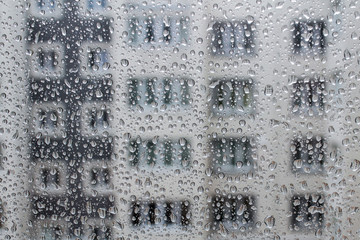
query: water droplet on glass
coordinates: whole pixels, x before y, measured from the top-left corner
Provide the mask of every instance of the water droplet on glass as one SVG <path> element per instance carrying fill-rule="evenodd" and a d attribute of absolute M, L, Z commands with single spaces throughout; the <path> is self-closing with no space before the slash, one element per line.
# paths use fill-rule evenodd
<path fill-rule="evenodd" d="M 122 59 L 121 61 L 121 65 L 125 67 L 129 65 L 129 61 L 126 59 Z"/>
<path fill-rule="evenodd" d="M 264 220 L 265 225 L 269 228 L 271 228 L 275 226 L 275 218 L 272 216 L 267 216 Z"/>

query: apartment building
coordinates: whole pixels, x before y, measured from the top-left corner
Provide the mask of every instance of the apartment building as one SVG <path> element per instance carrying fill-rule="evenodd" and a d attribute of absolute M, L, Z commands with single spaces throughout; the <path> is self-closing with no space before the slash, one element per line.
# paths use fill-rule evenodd
<path fill-rule="evenodd" d="M 29 0 L 5 4 L 3 20 L 2 83 L 0 87 L 4 102 L 1 143 L 3 180 L 0 184 L 6 193 L 2 198 L 2 236 L 12 239 L 281 239 L 355 239 L 359 237 L 358 195 L 357 191 L 359 164 L 357 158 L 359 113 L 357 96 L 359 31 L 357 27 L 359 3 L 350 0 L 292 1 L 181 1 L 47 0 Z"/>

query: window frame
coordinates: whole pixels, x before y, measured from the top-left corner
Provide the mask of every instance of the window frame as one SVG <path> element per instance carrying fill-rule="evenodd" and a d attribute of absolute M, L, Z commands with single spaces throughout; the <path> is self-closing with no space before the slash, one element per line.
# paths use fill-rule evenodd
<path fill-rule="evenodd" d="M 114 185 L 113 172 L 110 166 L 111 166 L 109 160 L 97 159 L 99 160 L 95 160 L 89 161 L 83 164 L 84 171 L 82 175 L 82 181 L 84 192 L 90 195 L 96 193 L 101 195 L 105 195 L 110 194 L 114 191 Z M 101 183 L 100 185 L 92 183 L 92 173 L 93 169 L 97 169 L 106 170 L 108 171 L 108 183 L 106 184 Z"/>
<path fill-rule="evenodd" d="M 134 5 L 132 8 L 136 9 L 136 11 L 128 13 L 127 22 L 127 28 L 129 31 L 128 42 L 130 46 L 137 47 L 141 46 L 142 49 L 147 49 L 155 46 L 165 48 L 170 47 L 187 45 L 190 40 L 190 22 L 186 8 L 186 6 L 182 6 L 184 13 L 182 16 L 176 14 L 178 10 L 171 7 L 156 10 L 147 8 L 142 6 Z M 152 28 L 154 32 L 153 39 L 152 41 L 146 41 L 147 37 L 146 30 L 149 18 L 154 23 Z M 164 35 L 164 31 L 169 32 L 169 35 Z M 168 36 L 172 37 L 169 39 L 166 37 Z M 148 14 L 144 14 L 145 11 Z"/>
<path fill-rule="evenodd" d="M 65 0 L 44 0 L 47 1 L 53 1 L 54 3 L 54 8 L 47 7 L 47 6 L 46 2 L 44 7 L 39 6 L 42 0 L 29 0 L 30 2 L 30 7 L 29 12 L 31 16 L 43 18 L 60 18 L 62 14 L 63 2 Z"/>
<path fill-rule="evenodd" d="M 255 93 L 255 84 L 253 79 L 249 78 L 236 78 L 216 79 L 212 80 L 210 84 L 210 93 L 211 97 L 210 104 L 210 112 L 215 116 L 245 115 L 255 113 L 255 108 L 256 102 L 254 91 Z M 221 105 L 219 98 L 219 88 L 223 88 L 222 91 L 229 89 L 229 96 L 224 95 L 222 102 L 226 103 Z M 248 97 L 249 104 L 245 107 L 243 103 L 238 103 L 239 100 L 244 102 L 243 98 L 245 94 L 249 96 Z M 247 94 L 245 88 L 249 88 L 249 93 Z M 235 94 L 236 99 L 233 100 Z"/>
<path fill-rule="evenodd" d="M 242 19 L 238 20 L 230 20 L 218 19 L 210 23 L 211 31 L 209 37 L 210 40 L 209 45 L 211 55 L 215 57 L 227 57 L 239 55 L 239 56 L 252 57 L 255 55 L 256 49 L 255 37 L 256 31 L 256 26 L 254 21 L 250 23 L 246 20 Z M 239 44 L 236 44 L 237 41 L 243 41 Z M 238 33 L 234 31 L 239 30 Z"/>
<path fill-rule="evenodd" d="M 33 121 L 32 128 L 35 134 L 39 134 L 39 133 L 44 136 L 48 136 L 54 138 L 61 138 L 65 135 L 66 129 L 66 125 L 65 121 L 66 117 L 66 111 L 65 107 L 62 103 L 54 102 L 48 102 L 44 103 L 34 104 L 32 107 L 32 116 L 31 114 Z M 48 116 L 49 112 L 57 112 L 57 117 L 56 115 L 57 120 L 56 127 L 50 127 L 46 126 L 46 128 L 42 128 L 41 125 L 40 121 L 42 121 L 40 116 L 39 115 L 39 111 L 45 111 L 46 114 L 45 119 L 46 117 L 46 122 L 48 122 L 50 116 Z M 52 121 L 51 118 L 50 121 Z"/>
<path fill-rule="evenodd" d="M 247 136 L 243 136 L 235 137 L 229 136 L 227 137 L 215 138 L 210 141 L 211 162 L 211 166 L 216 173 L 222 173 L 230 175 L 244 174 L 248 174 L 254 171 L 254 160 L 252 156 L 256 151 L 254 147 L 251 143 L 253 138 Z M 247 156 L 247 160 L 245 159 L 246 163 L 242 163 L 244 164 L 240 167 L 236 167 L 237 164 L 230 163 L 232 164 L 220 164 L 218 160 L 218 156 L 217 155 L 221 152 L 229 154 L 233 161 L 240 162 L 236 159 L 236 152 L 239 153 L 240 149 L 235 149 L 230 146 L 231 144 L 228 146 L 229 141 L 237 145 L 241 142 L 241 146 L 247 150 L 243 150 L 243 154 Z M 220 142 L 224 145 L 225 149 L 222 147 L 217 148 L 213 145 L 217 143 L 215 142 Z M 245 137 L 245 142 L 242 141 Z M 236 151 L 232 154 L 231 151 Z M 242 143 L 244 143 L 244 147 Z"/>
<path fill-rule="evenodd" d="M 186 200 L 175 200 L 167 199 L 163 201 L 135 201 L 130 204 L 130 226 L 134 228 L 150 228 L 152 229 L 157 228 L 166 229 L 181 228 L 179 229 L 187 228 L 191 226 L 191 205 L 190 201 Z M 173 210 L 170 214 L 175 212 L 176 221 L 169 223 L 168 218 L 169 213 L 167 209 L 169 204 L 173 206 Z M 149 219 L 148 217 L 150 209 L 150 204 L 153 209 Z M 138 211 L 133 210 L 136 204 Z M 135 219 L 133 218 L 135 214 Z M 183 219 L 186 218 L 186 220 Z"/>
<path fill-rule="evenodd" d="M 291 30 L 292 38 L 292 53 L 296 55 L 326 55 L 327 42 L 326 38 L 323 32 L 326 28 L 327 24 L 325 20 L 319 19 L 314 19 L 304 20 L 296 19 L 291 22 L 292 32 Z M 316 32 L 312 32 L 308 42 L 305 36 L 308 31 L 312 31 L 311 27 L 316 29 L 320 28 L 318 33 Z M 319 41 L 320 46 L 315 48 L 317 41 L 310 40 L 317 36 L 315 35 L 320 33 Z M 303 47 L 303 44 L 306 44 L 306 47 Z"/>
<path fill-rule="evenodd" d="M 327 142 L 323 136 L 319 135 L 316 135 L 310 138 L 304 136 L 300 136 L 294 137 L 291 141 L 291 145 L 295 146 L 295 150 L 293 152 L 290 146 L 291 162 L 291 170 L 293 173 L 300 174 L 312 175 L 323 174 L 325 169 L 324 168 L 326 162 L 327 154 Z M 316 160 L 310 159 L 309 150 L 311 154 L 312 149 L 319 149 L 315 146 L 321 143 L 321 149 L 315 154 L 319 156 L 320 160 Z M 303 154 L 303 149 L 310 145 L 311 143 L 311 149 L 309 149 Z M 301 167 L 296 166 L 297 162 L 301 159 Z M 300 146 L 300 151 L 298 150 L 298 146 Z M 297 158 L 299 154 L 301 158 Z M 302 159 L 303 157 L 307 157 L 306 159 Z M 313 163 L 309 163 L 310 160 Z M 313 165 L 314 162 L 317 165 Z"/>
<path fill-rule="evenodd" d="M 161 171 L 165 171 L 172 170 L 180 168 L 186 170 L 191 166 L 191 141 L 185 138 L 169 139 L 162 139 L 154 143 L 152 139 L 146 139 L 142 140 L 138 138 L 136 139 L 131 139 L 128 146 L 129 166 L 139 168 L 146 170 L 161 169 Z M 172 145 L 172 164 L 165 164 L 166 158 L 166 150 L 163 145 L 170 142 Z M 149 159 L 149 154 L 148 147 L 149 143 L 154 146 L 153 153 L 151 153 L 155 159 Z M 181 139 L 185 140 L 186 147 L 180 145 Z M 137 154 L 135 150 L 132 149 L 137 148 Z M 182 165 L 186 163 L 186 166 Z M 131 153 L 136 153 L 134 155 Z M 158 147 L 160 144 L 160 148 Z"/>
<path fill-rule="evenodd" d="M 301 77 L 291 76 L 290 80 L 292 83 L 291 104 L 290 105 L 292 114 L 296 115 L 313 116 L 322 116 L 325 114 L 326 98 L 327 94 L 326 79 L 323 75 L 315 75 L 311 77 Z M 310 102 L 309 96 L 313 96 Z"/>
<path fill-rule="evenodd" d="M 100 136 L 108 132 L 112 132 L 112 121 L 113 117 L 112 116 L 111 109 L 112 109 L 109 102 L 101 101 L 90 101 L 92 102 L 87 102 L 82 106 L 81 113 L 81 132 L 83 136 Z M 99 111 L 106 113 L 107 117 L 107 121 L 104 121 L 108 123 L 106 125 L 103 121 L 102 125 L 103 126 L 98 126 L 98 124 L 96 121 L 96 126 L 92 126 L 91 121 L 92 123 L 92 116 L 93 110 L 96 110 L 96 119 L 99 119 L 98 114 Z"/>
<path fill-rule="evenodd" d="M 108 51 L 109 45 L 110 44 L 104 42 L 100 43 L 100 42 L 93 43 L 83 42 L 79 50 L 80 56 L 80 75 L 85 78 L 90 79 L 95 79 L 103 77 L 111 73 L 112 63 L 112 54 L 111 56 L 109 49 Z M 89 64 L 89 59 L 93 51 L 99 51 L 101 55 L 104 54 L 105 60 L 100 59 L 100 63 L 96 58 L 94 65 L 98 66 L 94 70 Z M 106 64 L 105 69 L 102 67 Z M 102 63 L 102 66 L 98 65 L 98 64 Z"/>
<path fill-rule="evenodd" d="M 311 231 L 321 229 L 324 227 L 325 217 L 325 213 L 326 201 L 324 195 L 321 193 L 307 193 L 303 194 L 297 194 L 292 196 L 290 202 L 290 210 L 292 214 L 291 217 L 290 224 L 291 230 L 296 231 L 306 231 L 304 232 Z M 309 209 L 315 205 L 316 208 L 322 208 L 323 213 L 316 212 L 315 214 L 309 213 Z M 306 215 L 307 220 L 304 219 L 299 221 L 295 219 L 300 215 Z M 320 224 L 314 223 L 313 221 L 314 216 L 312 215 L 316 215 L 314 219 L 319 219 Z M 300 205 L 294 206 L 294 202 L 298 199 L 300 201 Z M 316 202 L 312 201 L 315 196 L 317 198 Z M 302 206 L 306 204 L 309 206 Z M 313 222 L 311 225 L 309 222 Z"/>
<path fill-rule="evenodd" d="M 32 168 L 31 173 L 32 177 L 34 180 L 32 184 L 32 189 L 36 192 L 42 195 L 60 195 L 65 194 L 66 189 L 68 184 L 67 179 L 67 170 L 66 165 L 63 161 L 59 160 L 55 160 L 53 159 L 51 160 L 40 160 L 36 161 L 34 165 L 30 167 Z M 58 179 L 59 177 L 59 182 L 60 183 L 55 186 L 44 186 L 43 181 L 42 170 L 47 169 L 52 169 L 56 168 L 59 174 Z"/>
<path fill-rule="evenodd" d="M 137 78 L 132 78 L 128 79 L 127 83 L 128 103 L 129 107 L 134 109 L 140 108 L 147 112 L 155 108 L 159 108 L 165 110 L 188 109 L 191 104 L 191 88 L 189 84 L 191 80 L 185 77 L 165 77 L 161 78 L 153 77 L 142 78 L 141 79 Z M 166 86 L 170 86 L 172 93 L 169 94 L 171 99 L 166 101 L 167 95 L 166 90 L 167 92 Z"/>
<path fill-rule="evenodd" d="M 30 56 L 28 56 L 28 60 L 29 64 L 30 72 L 31 77 L 38 78 L 43 78 L 47 77 L 54 78 L 60 78 L 64 77 L 65 72 L 65 68 L 64 57 L 65 50 L 64 46 L 60 43 L 52 43 L 51 45 L 46 43 L 37 43 L 33 44 L 29 44 L 28 49 L 34 53 Z M 40 65 L 39 67 L 39 59 L 38 52 L 45 50 L 45 52 L 51 51 L 54 51 L 56 55 L 57 61 L 56 68 L 51 70 L 47 69 L 43 69 Z"/>
<path fill-rule="evenodd" d="M 224 195 L 217 194 L 212 197 L 210 205 L 211 224 L 211 230 L 214 232 L 218 232 L 220 229 L 220 221 L 224 227 L 230 232 L 240 232 L 242 227 L 245 227 L 245 231 L 249 232 L 253 230 L 256 220 L 256 201 L 255 197 L 251 195 L 239 194 L 222 194 Z M 222 214 L 221 218 L 229 218 L 226 216 L 236 217 L 236 220 L 231 219 L 227 219 L 225 223 L 223 220 L 217 220 L 218 213 Z M 241 205 L 245 204 L 247 205 L 245 209 L 240 209 Z M 239 215 L 238 212 L 242 212 L 242 218 L 238 219 Z M 229 199 L 233 203 L 232 209 L 228 209 L 231 207 L 231 203 L 228 203 Z M 244 219 L 243 214 L 248 215 L 248 220 Z M 234 223 L 237 224 L 237 228 L 234 227 Z M 217 207 L 213 207 L 216 205 Z M 219 210 L 215 210 L 218 208 Z"/>

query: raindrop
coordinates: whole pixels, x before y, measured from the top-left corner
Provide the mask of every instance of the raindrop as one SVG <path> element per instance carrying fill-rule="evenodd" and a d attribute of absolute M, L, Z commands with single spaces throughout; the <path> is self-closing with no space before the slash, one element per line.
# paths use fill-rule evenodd
<path fill-rule="evenodd" d="M 106 62 L 102 65 L 102 69 L 105 71 L 107 71 L 110 67 L 110 63 Z"/>
<path fill-rule="evenodd" d="M 265 225 L 269 228 L 273 228 L 275 225 L 275 218 L 272 216 L 267 216 L 264 220 Z"/>
<path fill-rule="evenodd" d="M 360 167 L 360 161 L 356 159 L 355 159 L 351 162 L 350 167 L 352 171 L 358 171 Z"/>
<path fill-rule="evenodd" d="M 303 163 L 302 159 L 297 159 L 294 161 L 294 165 L 297 169 L 301 169 L 303 164 Z"/>
<path fill-rule="evenodd" d="M 121 65 L 125 67 L 129 65 L 129 61 L 126 59 L 122 59 L 121 61 Z"/>
<path fill-rule="evenodd" d="M 97 212 L 98 212 L 100 218 L 104 219 L 106 216 L 106 209 L 104 208 L 99 208 Z"/>
<path fill-rule="evenodd" d="M 269 165 L 268 167 L 270 171 L 272 171 L 276 169 L 277 165 L 278 164 L 274 161 L 272 161 Z"/>
<path fill-rule="evenodd" d="M 351 58 L 351 54 L 349 50 L 347 48 L 344 52 L 344 57 L 347 61 L 348 60 Z"/>

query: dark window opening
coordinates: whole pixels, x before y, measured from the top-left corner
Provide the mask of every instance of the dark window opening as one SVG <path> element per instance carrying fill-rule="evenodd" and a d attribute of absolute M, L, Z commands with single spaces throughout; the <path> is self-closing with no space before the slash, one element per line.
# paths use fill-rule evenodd
<path fill-rule="evenodd" d="M 325 53 L 326 40 L 324 35 L 325 25 L 324 21 L 313 21 L 309 22 L 294 22 L 293 25 L 294 28 L 293 33 L 293 43 L 294 53 L 298 54 L 303 53 L 317 53 L 321 54 Z"/>
<path fill-rule="evenodd" d="M 254 200 L 249 196 L 232 196 L 217 196 L 213 197 L 212 202 L 213 229 L 218 231 L 220 223 L 226 227 L 230 231 L 232 227 L 235 231 L 234 225 L 248 227 L 252 226 L 255 221 L 255 211 Z"/>
<path fill-rule="evenodd" d="M 40 68 L 49 70 L 51 71 L 55 70 L 57 63 L 56 59 L 56 55 L 55 51 L 48 51 L 40 50 L 37 57 L 38 59 L 38 65 L 39 63 Z"/>
<path fill-rule="evenodd" d="M 234 54 L 247 55 L 254 53 L 254 36 L 253 32 L 252 25 L 244 22 L 238 21 L 240 22 L 218 22 L 214 23 L 212 29 L 213 29 L 212 48 L 213 46 L 212 52 L 216 55 L 230 55 Z"/>
<path fill-rule="evenodd" d="M 109 115 L 107 110 L 92 109 L 90 115 L 90 120 L 89 124 L 90 126 L 93 130 L 101 128 L 106 128 L 109 124 Z"/>
<path fill-rule="evenodd" d="M 136 79 L 131 79 L 129 85 L 129 101 L 130 105 L 134 106 L 138 104 L 139 102 L 139 88 L 138 90 L 139 81 Z"/>
<path fill-rule="evenodd" d="M 40 129 L 56 129 L 58 126 L 59 116 L 57 112 L 57 111 L 54 110 L 46 111 L 42 109 L 39 112 Z"/>
<path fill-rule="evenodd" d="M 181 202 L 181 224 L 182 226 L 186 226 L 190 225 L 190 203 L 187 201 L 183 201 L 185 202 Z"/>
<path fill-rule="evenodd" d="M 154 23 L 152 18 L 147 18 L 149 19 L 145 20 L 145 24 L 146 28 L 145 27 L 146 36 L 144 40 L 145 40 L 145 43 L 150 43 L 155 41 L 154 30 Z"/>
<path fill-rule="evenodd" d="M 140 203 L 135 202 L 135 203 L 132 204 L 131 209 L 132 210 L 131 217 L 131 222 L 133 226 L 140 226 L 142 224 L 142 220 L 141 215 L 142 211 Z"/>
<path fill-rule="evenodd" d="M 323 167 L 325 159 L 325 153 L 326 143 L 322 137 L 314 137 L 310 139 L 294 139 L 292 142 L 293 147 L 292 148 L 292 158 L 293 164 L 292 168 L 293 172 L 302 173 L 319 173 L 323 171 Z"/>
<path fill-rule="evenodd" d="M 55 8 L 55 0 L 39 0 L 38 3 L 38 7 L 41 9 L 47 8 L 51 8 L 51 9 Z"/>
<path fill-rule="evenodd" d="M 163 39 L 165 42 L 165 43 L 169 44 L 171 41 L 172 36 L 171 35 L 171 23 L 169 18 L 165 18 L 164 20 L 163 27 Z"/>
<path fill-rule="evenodd" d="M 310 79 L 301 79 L 297 80 L 297 82 L 293 84 L 293 113 L 301 113 L 315 115 L 320 115 L 324 111 L 325 93 L 325 81 L 320 78 L 314 78 Z"/>
<path fill-rule="evenodd" d="M 47 169 L 42 169 L 41 174 L 41 178 L 42 182 L 45 186 L 46 188 L 51 187 L 59 186 L 60 184 L 60 174 L 58 169 L 51 169 L 45 168 Z"/>
<path fill-rule="evenodd" d="M 301 196 L 293 196 L 291 203 L 292 215 L 291 222 L 292 228 L 297 231 L 307 229 L 317 229 L 322 228 L 324 217 L 324 199 L 322 196 L 313 194 L 309 194 Z"/>
<path fill-rule="evenodd" d="M 217 171 L 219 170 L 225 173 L 247 172 L 251 170 L 253 163 L 251 155 L 252 154 L 252 150 L 249 138 L 223 138 L 221 139 L 216 139 L 212 140 L 211 145 L 213 156 L 213 165 Z"/>
<path fill-rule="evenodd" d="M 93 186 L 97 186 L 102 185 L 102 186 L 107 185 L 110 183 L 110 174 L 109 169 L 107 169 L 93 168 L 91 171 L 91 183 Z"/>
<path fill-rule="evenodd" d="M 136 140 L 132 140 L 130 143 L 129 151 L 130 155 L 130 164 L 133 166 L 137 166 L 139 164 L 140 158 L 140 150 L 139 152 L 140 145 Z"/>
<path fill-rule="evenodd" d="M 172 165 L 173 163 L 173 146 L 172 142 L 168 141 L 167 140 L 164 144 L 164 164 L 167 165 Z"/>

